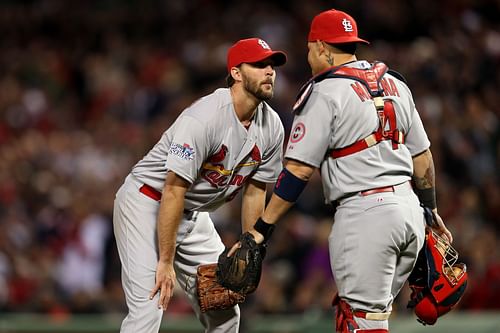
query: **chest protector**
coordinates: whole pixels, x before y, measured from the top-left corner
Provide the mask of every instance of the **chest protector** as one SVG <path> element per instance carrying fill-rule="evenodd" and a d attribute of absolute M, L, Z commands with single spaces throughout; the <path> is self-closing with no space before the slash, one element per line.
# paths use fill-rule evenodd
<path fill-rule="evenodd" d="M 381 81 L 384 75 L 388 72 L 404 82 L 404 78 L 398 73 L 394 71 L 390 71 L 384 63 L 380 62 L 374 62 L 368 69 L 361 69 L 343 66 L 335 67 L 329 69 L 317 75 L 311 79 L 301 88 L 296 102 L 293 108 L 293 112 L 300 112 L 312 92 L 314 83 L 317 83 L 325 79 L 334 78 L 341 78 L 354 80 L 362 84 L 366 88 L 375 107 L 379 121 L 379 128 L 366 137 L 345 147 L 333 149 L 329 152 L 330 157 L 335 158 L 343 157 L 360 151 L 370 147 L 384 140 L 391 140 L 393 150 L 398 149 L 398 145 L 404 143 L 404 134 L 397 127 L 396 115 L 392 100 L 383 100 L 384 90 Z"/>
<path fill-rule="evenodd" d="M 466 265 L 462 263 L 457 263 L 458 257 L 457 251 L 450 245 L 448 241 L 441 237 L 431 230 L 427 230 L 424 246 L 420 252 L 415 266 L 408 280 L 412 291 L 408 307 L 413 309 L 418 318 L 418 321 L 425 325 L 433 325 L 437 320 L 437 318 L 447 313 L 456 305 L 463 295 L 466 287 L 468 278 L 466 270 Z"/>

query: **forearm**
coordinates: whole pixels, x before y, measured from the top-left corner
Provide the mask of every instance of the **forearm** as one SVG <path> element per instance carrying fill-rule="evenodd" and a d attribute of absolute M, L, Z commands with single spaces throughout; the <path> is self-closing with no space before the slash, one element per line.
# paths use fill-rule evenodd
<path fill-rule="evenodd" d="M 158 236 L 159 256 L 159 260 L 168 263 L 173 263 L 173 259 L 175 254 L 175 247 L 176 237 L 183 210 L 183 200 L 180 200 L 173 195 L 165 193 L 161 203 L 158 218 Z"/>
<path fill-rule="evenodd" d="M 278 195 L 276 193 L 276 187 L 274 192 L 267 206 L 262 218 L 265 222 L 270 224 L 274 224 L 285 215 L 288 210 L 295 204 L 295 200 L 286 200 Z M 286 168 L 291 175 L 304 182 L 308 182 L 314 172 L 315 168 L 296 161 L 291 160 L 287 163 Z M 289 181 L 287 180 L 278 180 L 278 182 L 283 181 Z M 278 187 L 281 184 L 277 184 Z"/>
<path fill-rule="evenodd" d="M 425 152 L 413 158 L 414 169 L 413 182 L 414 180 L 415 191 L 422 205 L 431 209 L 432 211 L 432 221 L 428 222 L 431 227 L 436 230 L 447 239 L 450 243 L 453 242 L 453 237 L 450 231 L 446 227 L 443 220 L 439 215 L 437 209 L 435 186 L 435 172 L 433 160 L 430 150 L 426 150 Z"/>
<path fill-rule="evenodd" d="M 424 206 L 434 209 L 437 207 L 435 189 L 435 172 L 433 160 L 430 150 L 426 150 L 426 151 L 418 155 L 413 158 L 413 163 L 414 169 L 413 180 L 415 188 L 415 191 L 420 201 Z"/>
<path fill-rule="evenodd" d="M 267 206 L 265 211 L 262 215 L 262 219 L 269 224 L 274 224 L 278 222 L 295 203 L 284 200 L 275 194 L 273 194 Z"/>
<path fill-rule="evenodd" d="M 261 182 L 251 181 L 245 188 L 243 193 L 242 208 L 242 231 L 245 232 L 250 230 L 253 226 L 259 217 L 263 214 L 265 205 L 266 193 L 266 184 Z"/>
<path fill-rule="evenodd" d="M 172 264 L 174 259 L 176 240 L 178 228 L 183 216 L 185 193 L 187 189 L 183 183 L 173 172 L 172 175 L 167 176 L 167 180 L 164 188 L 157 221 L 159 256 L 159 260 L 165 263 Z"/>

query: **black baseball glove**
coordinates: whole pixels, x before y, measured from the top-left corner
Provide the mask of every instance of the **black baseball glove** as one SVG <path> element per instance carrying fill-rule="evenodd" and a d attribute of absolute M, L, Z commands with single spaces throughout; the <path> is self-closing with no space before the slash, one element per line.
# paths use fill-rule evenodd
<path fill-rule="evenodd" d="M 230 249 L 226 248 L 224 252 L 219 256 L 216 274 L 218 283 L 224 287 L 238 293 L 246 295 L 255 291 L 259 283 L 262 269 L 262 262 L 266 253 L 266 245 L 256 243 L 252 234 L 247 232 L 240 236 L 239 242 L 241 246 L 229 258 L 227 255 Z"/>

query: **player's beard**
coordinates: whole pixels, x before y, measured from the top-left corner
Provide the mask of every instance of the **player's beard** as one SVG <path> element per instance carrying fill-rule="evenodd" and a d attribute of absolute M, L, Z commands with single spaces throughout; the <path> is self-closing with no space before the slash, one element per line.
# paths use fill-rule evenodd
<path fill-rule="evenodd" d="M 249 79 L 247 75 L 242 75 L 244 87 L 245 90 L 259 100 L 266 101 L 273 97 L 274 89 L 272 80 L 270 79 L 263 81 L 256 81 L 258 80 L 253 81 Z M 264 90 L 263 87 L 264 84 L 271 84 L 272 86 L 270 90 Z"/>

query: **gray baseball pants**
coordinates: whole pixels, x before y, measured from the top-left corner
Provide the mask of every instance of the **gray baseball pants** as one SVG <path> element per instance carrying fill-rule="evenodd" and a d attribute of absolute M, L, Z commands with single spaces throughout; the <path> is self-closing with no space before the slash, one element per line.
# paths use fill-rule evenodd
<path fill-rule="evenodd" d="M 425 234 L 425 224 L 423 210 L 409 183 L 405 183 L 394 186 L 394 192 L 386 192 L 363 196 L 358 194 L 341 201 L 335 215 L 335 220 L 329 238 L 330 260 L 339 295 L 344 300 L 355 310 L 378 313 L 391 311 L 393 301 L 403 286 L 414 266 L 419 252 L 423 245 Z M 357 324 L 363 329 L 388 329 L 388 320 L 368 320 L 355 317 Z"/>
<path fill-rule="evenodd" d="M 128 313 L 121 325 L 120 333 L 158 333 L 164 311 L 158 308 L 159 293 L 150 301 L 149 294 L 155 285 L 155 274 L 158 260 L 157 219 L 159 203 L 138 191 L 142 185 L 130 174 L 117 192 L 114 205 L 113 220 L 114 232 L 122 267 L 122 284 L 128 309 Z M 205 328 L 205 332 L 239 332 L 240 311 L 238 306 L 224 311 L 214 311 L 203 314 L 200 310 L 196 293 L 196 270 L 199 265 L 217 262 L 218 255 L 224 250 L 224 246 L 207 212 L 196 212 L 190 216 L 185 215 L 180 224 L 178 233 L 174 266 L 178 283 L 187 296 L 196 315 Z"/>

